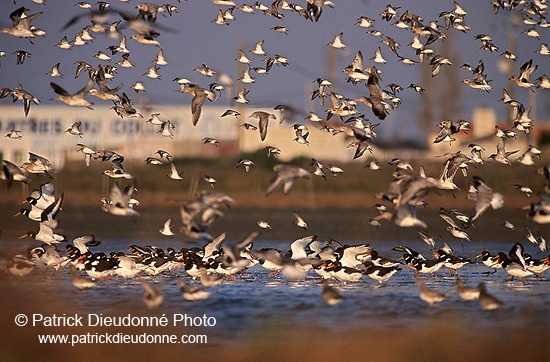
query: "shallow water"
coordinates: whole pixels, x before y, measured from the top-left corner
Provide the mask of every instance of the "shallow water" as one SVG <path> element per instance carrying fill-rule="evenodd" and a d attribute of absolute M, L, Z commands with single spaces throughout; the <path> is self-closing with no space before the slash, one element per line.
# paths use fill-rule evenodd
<path fill-rule="evenodd" d="M 209 289 L 213 294 L 206 300 L 194 302 L 183 300 L 176 282 L 180 278 L 191 284 L 193 279 L 182 270 L 166 272 L 153 277 L 143 275 L 142 279 L 161 284 L 164 303 L 155 311 L 149 311 L 141 300 L 143 289 L 138 278 L 125 280 L 118 277 L 105 281 L 100 281 L 98 287 L 82 292 L 73 287 L 67 270 L 34 272 L 23 278 L 11 276 L 4 277 L 4 292 L 15 296 L 15 300 L 27 300 L 28 305 L 39 303 L 41 298 L 64 305 L 57 313 L 101 313 L 106 316 L 130 313 L 137 316 L 185 313 L 194 316 L 216 317 L 216 327 L 208 328 L 208 334 L 212 341 L 223 343 L 232 338 L 250 336 L 272 324 L 280 326 L 310 325 L 327 329 L 344 331 L 368 325 L 372 328 L 397 328 L 405 326 L 428 324 L 441 317 L 456 318 L 474 327 L 491 327 L 496 331 L 513 326 L 519 326 L 550 315 L 550 285 L 547 274 L 542 278 L 530 277 L 525 285 L 518 281 L 503 281 L 507 275 L 503 270 L 491 275 L 485 274 L 489 269 L 481 263 L 467 265 L 458 271 L 468 286 L 475 286 L 480 282 L 485 282 L 489 292 L 505 304 L 496 311 L 482 311 L 478 304 L 461 300 L 455 290 L 455 277 L 441 269 L 437 278 L 426 278 L 427 285 L 450 296 L 437 306 L 430 307 L 420 299 L 413 272 L 405 267 L 380 288 L 377 282 L 365 276 L 359 282 L 336 286 L 346 300 L 331 308 L 320 298 L 322 287 L 317 284 L 320 279 L 313 271 L 308 272 L 306 279 L 298 282 L 288 281 L 280 276 L 268 278 L 269 271 L 257 265 L 223 284 Z M 510 244 L 494 242 L 482 245 L 469 243 L 455 250 L 457 254 L 473 259 L 484 247 L 494 252 L 509 250 Z M 426 245 L 416 240 L 404 243 L 371 242 L 382 255 L 398 259 L 400 253 L 389 250 L 394 246 L 405 244 L 429 256 Z M 152 244 L 142 241 L 105 240 L 97 251 L 126 250 L 131 243 L 141 245 Z M 255 242 L 256 247 L 276 247 L 287 250 L 288 242 L 260 241 Z M 547 331 L 548 325 L 535 324 L 533 330 Z M 541 257 L 532 247 L 530 251 L 536 257 Z"/>
<path fill-rule="evenodd" d="M 71 283 L 68 270 L 34 272 L 22 278 L 0 273 L 0 302 L 3 306 L 1 317 L 3 325 L 13 332 L 2 344 L 20 361 L 21 351 L 27 351 L 27 358 L 36 354 L 29 346 L 43 350 L 35 342 L 39 333 L 110 333 L 199 334 L 208 336 L 207 346 L 196 346 L 185 351 L 200 351 L 206 347 L 206 355 L 223 350 L 247 350 L 247 358 L 237 355 L 228 360 L 261 360 L 275 348 L 289 348 L 287 358 L 296 359 L 304 347 L 300 341 L 305 338 L 315 338 L 315 350 L 321 355 L 334 344 L 339 344 L 344 355 L 354 349 L 360 351 L 365 337 L 375 345 L 381 343 L 394 352 L 394 357 L 408 357 L 405 346 L 407 341 L 414 345 L 434 340 L 437 345 L 455 348 L 456 341 L 467 339 L 472 357 L 483 353 L 492 357 L 494 352 L 485 347 L 491 340 L 495 348 L 503 344 L 509 349 L 519 344 L 531 343 L 529 351 L 521 351 L 538 357 L 549 351 L 546 341 L 550 335 L 550 283 L 548 271 L 541 278 L 529 277 L 525 285 L 518 281 L 503 281 L 508 275 L 502 270 L 490 275 L 484 274 L 489 270 L 478 259 L 458 271 L 469 287 L 485 282 L 488 292 L 505 303 L 496 311 L 482 311 L 477 302 L 460 300 L 455 288 L 455 277 L 441 269 L 437 279 L 424 277 L 428 286 L 448 295 L 447 299 L 432 308 L 420 299 L 413 272 L 404 266 L 382 287 L 366 276 L 356 283 L 334 285 L 346 299 L 334 307 L 322 301 L 318 275 L 310 271 L 305 280 L 298 282 L 287 281 L 280 276 L 268 278 L 269 271 L 257 265 L 223 284 L 208 289 L 212 294 L 206 300 L 193 302 L 182 299 L 177 282 L 178 278 L 193 284 L 192 278 L 182 270 L 165 272 L 155 277 L 142 276 L 142 280 L 162 285 L 163 303 L 156 310 L 149 310 L 142 301 L 143 289 L 139 279 L 124 280 L 118 277 L 99 282 L 97 288 L 79 292 Z M 274 228 L 254 240 L 254 248 L 274 247 L 287 251 L 293 239 L 318 232 L 323 241 L 332 236 L 342 243 L 352 245 L 367 242 L 384 256 L 397 259 L 402 253 L 391 251 L 392 246 L 407 245 L 431 259 L 429 248 L 410 230 L 386 224 L 378 230 L 363 223 L 370 216 L 353 210 L 297 211 L 306 216 L 311 228 L 306 232 L 292 224 L 291 210 L 231 210 L 216 226 L 212 233 L 216 235 L 217 229 L 228 232 L 230 242 L 253 230 L 257 219 L 267 218 Z M 61 225 L 70 240 L 78 235 L 95 233 L 103 242 L 92 251 L 125 251 L 131 244 L 178 248 L 202 246 L 203 242 L 184 242 L 179 237 L 165 238 L 157 232 L 166 217 L 174 216 L 172 210 L 144 211 L 139 222 L 114 218 L 85 209 L 78 212 L 64 213 Z M 179 324 L 166 327 L 89 327 L 79 328 L 57 327 L 14 327 L 14 318 L 18 313 L 53 315 L 96 314 L 106 316 L 167 316 L 171 322 L 176 315 L 216 318 L 216 325 L 211 327 L 190 327 Z M 462 243 L 446 239 L 457 255 L 471 259 L 485 249 L 495 253 L 502 251 L 508 253 L 514 242 L 521 241 L 529 254 L 538 259 L 548 256 L 523 239 L 523 230 L 511 232 L 502 229 L 500 218 L 488 216 L 479 227 L 471 231 L 475 241 Z M 13 224 L 3 228 L 0 251 L 10 253 L 29 245 L 36 246 L 38 242 L 15 239 L 29 226 L 35 227 L 35 223 L 16 218 Z M 511 210 L 506 217 L 519 226 L 524 218 Z M 152 353 L 145 345 L 139 349 L 131 348 L 135 356 Z M 113 346 L 113 351 L 123 356 L 128 350 Z M 441 222 L 434 210 L 430 225 Z M 62 353 L 81 358 L 69 349 Z M 51 351 L 59 351 L 60 346 L 50 346 Z M 506 356 L 509 351 L 504 349 L 499 354 Z M 87 345 L 92 350 L 102 345 Z M 163 345 L 166 354 L 173 350 Z M 429 357 L 437 356 L 437 351 L 433 350 Z M 461 360 L 458 355 L 448 360 Z M 388 352 L 385 348 L 378 357 Z M 403 343 L 399 348 L 393 343 Z M 273 356 L 281 354 L 278 349 Z"/>

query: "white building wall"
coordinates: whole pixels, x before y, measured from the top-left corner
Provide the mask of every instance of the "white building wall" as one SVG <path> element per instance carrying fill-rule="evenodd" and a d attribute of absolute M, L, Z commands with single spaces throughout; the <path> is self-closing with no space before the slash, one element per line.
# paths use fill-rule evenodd
<path fill-rule="evenodd" d="M 4 159 L 17 163 L 25 161 L 28 157 L 28 152 L 32 152 L 48 158 L 61 168 L 65 159 L 82 156 L 75 152 L 78 143 L 85 144 L 95 149 L 109 149 L 120 153 L 129 159 L 147 157 L 158 149 L 178 150 L 173 156 L 185 156 L 187 143 L 198 142 L 204 137 L 211 137 L 221 140 L 236 141 L 238 121 L 233 117 L 219 118 L 226 108 L 220 107 L 204 107 L 199 123 L 195 128 L 192 124 L 190 106 L 158 106 L 145 112 L 140 110 L 145 118 L 121 118 L 108 107 L 95 106 L 93 110 L 81 107 L 55 106 L 32 106 L 29 116 L 25 118 L 20 104 L 1 104 L 0 109 L 0 133 L 4 136 L 13 129 L 20 130 L 23 137 L 20 141 L 4 137 L 0 139 L 0 151 Z M 161 113 L 160 119 L 169 120 L 176 126 L 173 139 L 161 135 L 157 132 L 160 127 L 146 122 L 151 113 Z M 64 132 L 76 121 L 82 122 L 82 138 Z"/>

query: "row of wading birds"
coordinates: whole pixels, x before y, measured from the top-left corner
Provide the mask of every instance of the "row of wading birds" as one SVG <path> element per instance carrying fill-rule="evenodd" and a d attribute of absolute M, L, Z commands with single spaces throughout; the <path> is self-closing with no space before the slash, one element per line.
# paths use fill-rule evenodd
<path fill-rule="evenodd" d="M 82 276 L 78 269 L 84 270 L 91 278 L 103 278 L 114 275 L 133 277 L 140 273 L 155 274 L 180 266 L 208 287 L 221 282 L 220 275 L 233 275 L 257 263 L 292 280 L 304 278 L 308 270 L 313 269 L 324 278 L 351 283 L 365 274 L 382 283 L 399 270 L 398 264 L 379 256 L 373 248 L 365 245 L 343 246 L 334 241 L 322 242 L 311 236 L 296 240 L 287 254 L 275 249 L 254 250 L 251 245 L 256 233 L 230 246 L 223 244 L 225 233 L 214 239 L 207 230 L 222 213 L 221 206 L 235 201 L 223 193 L 202 191 L 181 207 L 182 232 L 188 237 L 210 241 L 204 248 L 175 250 L 133 246 L 132 253 L 92 253 L 87 247 L 99 244 L 94 236 L 80 236 L 67 246 L 66 254 L 61 256 L 55 245 L 68 240 L 55 231 L 64 194 L 55 198 L 53 185 L 48 182 L 33 191 L 27 199 L 32 208 L 19 212 L 39 223 L 39 231 L 26 234 L 45 244 L 5 258 L 4 268 L 15 275 L 26 275 L 38 267 L 71 265 L 73 282 L 80 288 L 92 287 L 96 283 Z M 395 248 L 415 273 L 433 273 L 443 266 L 456 270 L 469 262 L 455 255 L 448 247 L 434 248 L 435 243 L 425 231 L 427 224 L 416 216 L 416 208 L 431 189 L 458 190 L 453 180 L 458 170 L 465 174 L 469 165 L 481 165 L 483 148 L 472 143 L 470 156 L 460 152 L 447 155 L 439 178 L 430 177 L 421 169 L 418 175 L 405 160 L 393 160 L 396 170 L 387 192 L 379 196 L 394 206 L 393 212 L 382 204 L 378 208 L 381 214 L 370 221 L 374 225 L 383 217 L 402 227 L 414 227 L 435 251 L 437 260 L 427 260 L 417 252 L 404 246 Z M 329 90 L 332 83 L 320 77 L 314 81 L 320 86 L 312 94 L 324 108 L 326 97 L 330 100 L 325 120 L 312 112 L 306 119 L 335 135 L 342 133 L 354 140 L 349 146 L 356 149 L 354 159 L 362 156 L 376 136 L 375 126 L 356 110 L 360 101 L 371 108 L 375 117 L 382 120 L 403 101 L 396 95 L 404 89 L 395 82 L 381 88 L 381 71 L 374 66 L 363 67 L 363 54 L 358 50 L 351 64 L 344 69 L 351 84 L 365 84 L 370 94 L 354 100 Z M 99 50 L 94 57 L 108 63 L 117 53 L 123 56 L 117 63 L 122 68 L 134 67 L 123 31 L 132 31 L 131 39 L 143 44 L 160 47 L 157 14 L 175 15 L 178 9 L 173 5 L 137 4 L 138 14 L 116 10 L 110 4 L 78 2 L 83 13 L 69 20 L 63 29 L 67 29 L 83 19 L 91 22 L 69 42 L 65 36 L 57 45 L 61 50 L 89 44 L 94 34 L 104 33 L 111 39 L 120 39 L 119 43 L 108 48 L 111 56 Z M 403 64 L 412 65 L 429 61 L 434 78 L 443 65 L 452 66 L 451 62 L 431 49 L 430 45 L 447 37 L 445 32 L 456 30 L 467 33 L 469 28 L 464 21 L 468 14 L 456 1 L 453 9 L 439 14 L 446 24 L 442 27 L 435 19 L 426 26 L 422 17 L 389 5 L 380 16 L 400 30 L 410 30 L 414 35 L 410 46 L 418 57 L 418 61 L 399 55 L 397 41 L 377 30 L 369 29 L 368 33 L 379 38 Z M 66 105 L 91 108 L 94 104 L 85 98 L 89 95 L 114 102 L 113 110 L 121 117 L 143 117 L 134 107 L 126 93 L 118 94 L 123 86 L 109 87 L 118 70 L 113 64 L 94 66 L 80 59 L 74 78 L 87 70 L 89 77 L 83 89 L 72 95 L 53 81 L 49 85 Z M 476 202 L 470 217 L 455 210 L 442 210 L 440 215 L 449 225 L 447 229 L 457 238 L 468 239 L 466 231 L 489 207 L 503 207 L 503 196 L 491 189 L 480 177 L 475 177 L 468 196 Z M 524 278 L 534 273 L 541 274 L 550 264 L 548 258 L 536 260 L 523 252 L 522 246 L 518 242 L 508 254 L 482 252 L 483 262 L 491 268 L 502 268 L 513 277 Z M 527 109 L 504 90 L 502 101 L 513 110 L 514 127 L 508 130 L 496 129 L 496 153 L 488 157 L 496 162 L 510 165 L 512 152 L 505 150 L 506 140 L 522 132 L 529 133 L 533 125 Z M 219 74 L 204 64 L 194 70 L 207 77 L 217 76 L 219 81 L 205 88 L 182 77 L 176 78 L 180 90 L 192 95 L 191 109 L 193 125 L 199 122 L 203 103 L 208 99 L 213 102 L 229 83 Z M 493 9 L 518 12 L 528 29 L 523 32 L 526 36 L 540 38 L 539 31 L 547 29 L 545 1 L 493 1 Z M 283 20 L 285 12 L 294 12 L 309 20 L 319 21 L 324 7 L 333 5 L 330 1 L 306 0 L 306 7 L 278 0 L 269 7 L 258 2 L 250 6 L 243 4 L 237 8 L 246 13 L 259 12 Z M 326 179 L 325 168 L 337 176 L 344 171 L 335 166 L 327 167 L 312 158 L 313 172 L 289 164 L 277 164 L 266 194 L 270 194 L 280 187 L 288 194 L 297 178 L 310 178 L 312 174 Z M 47 158 L 30 152 L 29 161 L 19 166 L 4 159 L 2 177 L 9 186 L 16 181 L 30 183 L 30 173 L 50 176 L 55 170 Z M 115 182 L 108 198 L 102 200 L 103 211 L 119 216 L 137 216 L 134 182 L 124 187 Z M 43 13 L 27 14 L 29 10 L 21 6 L 9 15 L 14 25 L 1 31 L 12 36 L 31 39 L 47 35 L 32 23 Z M 113 150 L 96 150 L 83 144 L 77 144 L 89 167 L 93 158 L 111 162 L 113 168 L 104 172 L 108 177 L 133 180 L 133 176 L 123 168 L 124 157 Z M 550 223 L 550 167 L 540 168 L 545 184 L 538 201 L 529 204 L 529 215 L 535 223 Z M 245 84 L 255 83 L 251 73 L 268 74 L 274 65 L 288 65 L 289 59 L 280 55 L 264 57 L 265 67 L 251 67 L 252 61 L 242 49 L 236 61 L 248 65 L 239 81 Z M 547 75 L 541 75 L 534 84 L 530 79 L 538 66 L 528 59 L 521 67 L 518 76 L 510 77 L 515 85 L 533 91 L 550 87 Z M 454 141 L 453 134 L 469 130 L 469 122 L 461 121 L 441 121 L 434 143 Z M 473 73 L 473 78 L 462 82 L 475 89 L 491 92 L 483 62 L 479 61 L 475 67 L 466 64 L 461 67 Z M 498 308 L 499 303 L 487 293 L 482 285 L 474 290 L 458 283 L 461 297 L 480 300 L 484 309 Z M 22 101 L 26 117 L 32 104 L 41 101 L 19 85 L 15 88 L 0 88 L 0 96 Z M 247 130 L 258 131 L 262 141 L 266 140 L 268 123 L 276 117 L 268 112 L 256 111 L 249 116 L 258 120 L 258 126 L 246 122 L 241 125 Z M 226 25 L 235 20 L 232 1 L 211 0 L 217 5 L 230 7 L 219 11 L 214 24 Z M 174 124 L 155 113 L 147 122 L 160 126 L 159 133 L 173 139 Z M 153 79 L 160 79 L 159 68 L 168 65 L 163 49 L 159 49 L 155 62 L 143 75 Z M 516 161 L 532 167 L 542 151 L 531 145 Z M 208 291 L 186 285 L 180 280 L 183 296 L 189 300 L 207 297 Z M 154 306 L 163 301 L 158 289 L 144 282 L 147 305 Z M 420 281 L 420 296 L 431 304 L 445 297 L 429 288 Z M 296 142 L 307 146 L 309 133 L 306 124 L 295 124 Z M 330 305 L 342 299 L 334 288 L 325 283 L 322 295 Z M 499 50 L 487 34 L 477 34 L 483 51 L 494 52 Z M 168 152 L 159 149 L 157 157 L 148 157 L 147 163 L 155 165 L 172 159 Z M 339 32 L 328 46 L 344 50 L 343 34 Z M 371 28 L 375 20 L 362 16 L 356 23 L 360 28 Z M 66 133 L 82 138 L 81 124 L 76 121 Z M 233 99 L 238 103 L 248 104 L 248 90 L 244 89 Z M 265 56 L 264 42 L 260 40 L 250 52 L 256 55 Z M 545 239 L 530 234 L 529 239 L 546 252 Z M 17 64 L 23 64 L 31 52 L 17 50 Z M 380 64 L 386 63 L 379 46 L 371 60 Z M 23 138 L 21 130 L 14 129 L 5 137 L 15 140 Z M 48 74 L 52 77 L 63 77 L 58 62 Z M 272 146 L 265 146 L 269 156 L 277 157 L 281 150 Z M 171 163 L 170 179 L 179 180 L 182 176 Z M 519 57 L 505 50 L 500 56 L 515 62 Z M 144 82 L 138 81 L 131 86 L 136 92 L 145 91 Z M 546 43 L 541 43 L 537 53 L 550 56 Z M 306 222 L 295 212 L 297 226 L 307 228 Z M 247 171 L 255 163 L 251 160 L 239 160 Z M 240 117 L 239 112 L 229 109 L 222 116 Z M 172 231 L 169 219 L 161 232 L 170 235 Z M 425 90 L 412 83 L 408 88 L 420 93 Z M 285 34 L 289 29 L 277 25 L 273 30 Z M 374 171 L 381 166 L 373 160 L 368 167 Z M 529 186 L 517 185 L 522 192 L 531 193 Z M 205 137 L 204 143 L 217 143 L 216 139 Z M 216 179 L 204 177 L 214 187 Z M 274 107 L 285 115 L 285 106 Z M 268 228 L 269 224 L 261 221 L 258 226 Z"/>

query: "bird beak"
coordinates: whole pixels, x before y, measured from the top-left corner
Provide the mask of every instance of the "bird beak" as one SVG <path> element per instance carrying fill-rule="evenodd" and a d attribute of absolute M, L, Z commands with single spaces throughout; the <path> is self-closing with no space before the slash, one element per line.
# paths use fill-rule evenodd
<path fill-rule="evenodd" d="M 18 213 L 14 215 L 14 217 L 18 216 L 22 214 L 22 212 L 18 212 Z"/>
<path fill-rule="evenodd" d="M 481 254 L 480 254 L 476 256 L 475 255 L 474 259 L 477 258 L 481 257 L 483 255 Z"/>
<path fill-rule="evenodd" d="M 18 239 L 22 239 L 28 237 L 28 234 L 25 234 L 19 237 L 18 238 Z"/>

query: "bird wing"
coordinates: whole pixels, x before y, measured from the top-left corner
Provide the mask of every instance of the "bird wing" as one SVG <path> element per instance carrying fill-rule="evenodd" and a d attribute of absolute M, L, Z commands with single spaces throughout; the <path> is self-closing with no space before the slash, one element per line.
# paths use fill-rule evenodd
<path fill-rule="evenodd" d="M 14 26 L 18 26 L 17 25 L 22 19 L 22 17 L 26 10 L 25 7 L 20 7 L 14 11 L 9 15 L 11 20 L 12 20 Z"/>
<path fill-rule="evenodd" d="M 171 172 L 174 176 L 179 175 L 179 174 L 174 163 L 171 163 Z"/>
<path fill-rule="evenodd" d="M 88 81 L 84 87 L 76 93 L 74 94 L 80 96 L 82 96 L 83 97 L 87 95 L 92 88 L 94 83 L 94 78 L 92 77 L 90 77 Z"/>
<path fill-rule="evenodd" d="M 353 60 L 351 66 L 354 69 L 358 69 L 363 70 L 363 57 L 361 51 L 358 51 Z"/>
<path fill-rule="evenodd" d="M 534 70 L 535 67 L 531 67 L 532 63 L 532 59 L 530 59 L 530 60 L 524 63 L 520 68 L 520 77 L 518 78 L 523 78 L 528 79 Z"/>
<path fill-rule="evenodd" d="M 203 92 L 197 92 L 194 98 L 192 99 L 191 110 L 193 118 L 193 125 L 196 125 L 198 122 L 201 114 L 202 106 L 206 100 L 207 96 L 206 92 L 202 91 Z"/>
<path fill-rule="evenodd" d="M 63 200 L 64 196 L 63 192 L 58 199 L 53 203 L 48 206 L 42 213 L 41 216 L 41 221 L 53 220 L 54 219 L 61 208 L 61 204 Z"/>
<path fill-rule="evenodd" d="M 254 232 L 253 232 L 247 236 L 242 240 L 235 244 L 235 247 L 238 249 L 243 249 L 245 248 L 252 243 L 254 239 L 258 237 L 260 234 L 260 232 L 256 231 Z"/>
<path fill-rule="evenodd" d="M 269 117 L 265 115 L 261 115 L 259 118 L 259 127 L 261 140 L 264 141 L 267 135 L 267 133 Z"/>
<path fill-rule="evenodd" d="M 20 29 L 29 29 L 33 20 L 42 14 L 42 12 L 41 12 L 26 17 L 21 19 L 21 17 L 17 22 L 17 24 L 14 23 L 15 26 Z M 12 21 L 14 20 L 12 17 Z"/>
<path fill-rule="evenodd" d="M 451 135 L 451 131 L 450 128 L 446 127 L 442 127 L 440 130 L 433 143 L 439 143 L 443 141 L 446 137 Z"/>
<path fill-rule="evenodd" d="M 55 83 L 51 82 L 50 81 L 50 85 L 54 91 L 56 93 L 63 96 L 70 96 L 70 94 L 64 89 L 60 86 Z"/>
<path fill-rule="evenodd" d="M 400 186 L 400 193 L 398 201 L 398 206 L 401 206 L 405 204 L 415 204 L 418 200 L 426 195 L 430 188 L 435 188 L 436 184 L 432 181 L 426 178 L 420 177 L 414 177 L 403 182 Z"/>
<path fill-rule="evenodd" d="M 73 241 L 73 245 L 79 249 L 79 251 L 83 254 L 87 252 L 88 250 L 88 246 L 97 246 L 101 244 L 101 240 L 96 240 L 94 235 L 86 235 L 75 238 Z"/>
<path fill-rule="evenodd" d="M 204 248 L 204 255 L 205 257 L 209 257 L 214 251 L 218 249 L 225 240 L 227 235 L 227 233 L 222 233 L 217 237 L 213 240 L 208 243 Z"/>
<path fill-rule="evenodd" d="M 40 185 L 40 189 L 41 195 L 46 196 L 53 196 L 54 194 L 54 187 L 53 183 L 49 182 Z"/>
<path fill-rule="evenodd" d="M 100 91 L 105 92 L 107 92 L 111 90 L 110 86 L 109 85 L 106 80 L 105 75 L 103 68 L 104 67 L 100 67 L 95 77 L 95 81 L 98 85 L 100 89 Z"/>
<path fill-rule="evenodd" d="M 440 212 L 439 215 L 442 219 L 448 223 L 451 227 L 459 229 L 458 225 L 455 222 L 449 215 L 443 212 Z"/>
<path fill-rule="evenodd" d="M 281 184 L 284 180 L 283 179 L 279 174 L 280 173 L 275 173 L 275 174 L 271 180 L 266 191 L 266 196 L 268 196 L 276 190 Z"/>
<path fill-rule="evenodd" d="M 490 205 L 492 197 L 493 192 L 491 188 L 487 185 L 485 183 L 480 177 L 474 176 L 474 187 L 478 192 L 476 195 L 476 203 L 474 207 L 474 214 L 470 218 L 470 223 L 474 222 L 478 218 L 481 216 Z"/>
<path fill-rule="evenodd" d="M 115 183 L 112 188 L 110 194 L 110 199 L 112 202 L 112 204 L 117 206 L 118 207 L 128 207 L 130 198 L 124 193 L 122 191 L 119 186 Z"/>

